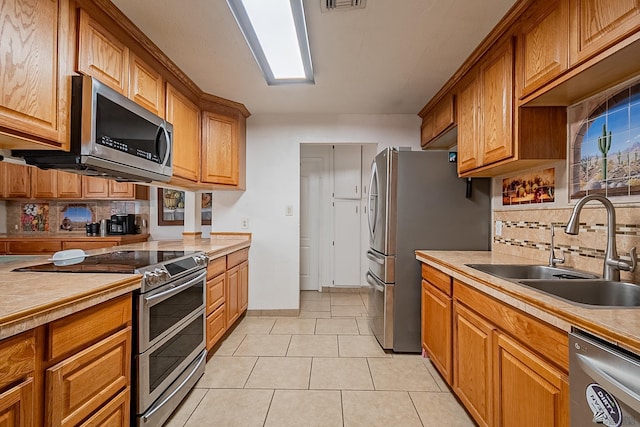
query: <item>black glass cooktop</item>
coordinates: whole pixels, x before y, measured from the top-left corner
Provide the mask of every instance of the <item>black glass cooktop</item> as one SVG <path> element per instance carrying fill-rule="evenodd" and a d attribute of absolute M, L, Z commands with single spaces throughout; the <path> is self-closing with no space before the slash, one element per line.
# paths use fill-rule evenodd
<path fill-rule="evenodd" d="M 136 273 L 138 269 L 163 263 L 197 253 L 194 251 L 153 251 L 132 250 L 128 251 L 118 251 L 69 260 L 65 260 L 14 269 L 13 271 L 50 272 L 85 273 L 118 273 L 131 274 Z"/>

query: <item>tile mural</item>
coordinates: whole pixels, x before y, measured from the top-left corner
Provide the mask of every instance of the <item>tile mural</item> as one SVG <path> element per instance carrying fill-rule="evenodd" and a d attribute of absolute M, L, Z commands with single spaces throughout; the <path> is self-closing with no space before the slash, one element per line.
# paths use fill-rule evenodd
<path fill-rule="evenodd" d="M 568 108 L 569 132 L 571 144 L 570 157 L 570 188 L 571 198 L 578 198 L 590 193 L 596 193 L 610 196 L 636 194 L 640 194 L 640 81 L 636 80 L 625 83 Z"/>
<path fill-rule="evenodd" d="M 555 168 L 550 168 L 539 171 L 526 173 L 503 179 L 502 188 L 502 202 L 503 206 L 510 205 L 545 203 L 555 202 Z"/>
<path fill-rule="evenodd" d="M 21 206 L 21 210 L 20 221 L 21 225 L 20 230 L 24 232 L 41 231 L 49 231 L 49 203 L 23 203 Z"/>

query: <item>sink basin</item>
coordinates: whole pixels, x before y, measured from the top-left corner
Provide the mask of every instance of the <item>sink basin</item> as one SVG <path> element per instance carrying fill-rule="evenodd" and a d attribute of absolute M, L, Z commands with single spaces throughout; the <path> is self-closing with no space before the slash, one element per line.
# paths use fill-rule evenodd
<path fill-rule="evenodd" d="M 611 281 L 599 279 L 576 279 L 574 280 L 523 280 L 518 283 L 523 285 L 562 299 L 575 303 L 597 306 L 618 307 L 640 307 L 640 285 L 622 282 Z"/>
<path fill-rule="evenodd" d="M 546 279 L 550 280 L 573 279 L 596 279 L 598 276 L 588 273 L 568 268 L 556 267 L 552 267 L 545 265 L 531 265 L 509 264 L 465 264 L 468 266 L 486 273 L 509 280 L 520 279 Z"/>

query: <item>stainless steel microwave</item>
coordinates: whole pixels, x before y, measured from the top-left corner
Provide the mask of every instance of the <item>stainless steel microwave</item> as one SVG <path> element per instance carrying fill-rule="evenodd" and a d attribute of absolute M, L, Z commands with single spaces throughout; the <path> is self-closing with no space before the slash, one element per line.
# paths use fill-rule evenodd
<path fill-rule="evenodd" d="M 13 150 L 11 155 L 24 158 L 26 163 L 45 169 L 56 169 L 85 175 L 109 178 L 121 181 L 138 182 L 169 181 L 172 175 L 172 142 L 173 126 L 162 118 L 147 110 L 94 78 L 86 76 L 73 76 L 70 127 L 70 151 L 48 150 Z"/>

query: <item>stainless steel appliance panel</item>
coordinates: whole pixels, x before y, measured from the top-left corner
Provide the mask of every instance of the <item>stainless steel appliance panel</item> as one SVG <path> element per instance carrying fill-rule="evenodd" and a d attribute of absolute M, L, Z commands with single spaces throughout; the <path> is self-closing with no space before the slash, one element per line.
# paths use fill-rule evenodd
<path fill-rule="evenodd" d="M 421 275 L 420 264 L 415 258 L 415 249 L 461 250 L 488 250 L 490 246 L 490 179 L 473 179 L 471 197 L 467 198 L 467 179 L 458 178 L 456 164 L 448 162 L 448 153 L 443 151 L 404 151 L 388 148 L 376 156 L 372 169 L 372 182 L 378 184 L 370 186 L 370 206 L 376 208 L 375 214 L 370 214 L 370 248 L 368 254 L 371 273 L 384 282 L 394 284 L 393 315 L 385 317 L 380 313 L 372 314 L 375 319 L 385 318 L 390 325 L 375 330 L 393 329 L 393 342 L 390 347 L 383 343 L 384 339 L 376 333 L 377 340 L 386 348 L 399 352 L 420 352 L 420 291 Z M 385 265 L 392 265 L 393 275 L 389 275 Z M 374 305 L 373 310 L 382 309 L 380 305 Z M 388 260 L 383 264 L 375 262 L 383 259 Z"/>
<path fill-rule="evenodd" d="M 569 333 L 569 354 L 570 414 L 572 427 L 580 427 L 596 424 L 602 424 L 612 427 L 640 425 L 640 357 L 603 340 L 578 330 Z"/>
<path fill-rule="evenodd" d="M 394 285 L 382 282 L 374 276 L 371 272 L 367 272 L 366 277 L 367 282 L 370 286 L 369 295 L 370 319 L 369 324 L 374 334 L 383 348 L 388 349 L 393 347 L 394 337 L 393 324 L 390 320 L 394 314 Z"/>
<path fill-rule="evenodd" d="M 205 308 L 206 276 L 206 269 L 176 280 L 169 286 L 155 289 L 137 296 L 138 301 L 136 310 L 138 329 L 138 347 L 142 353 L 168 335 L 189 317 Z"/>
<path fill-rule="evenodd" d="M 146 413 L 149 408 L 174 382 L 201 353 L 206 348 L 205 339 L 206 321 L 205 310 L 201 311 L 181 324 L 179 328 L 158 342 L 146 351 L 136 355 L 136 370 L 138 374 L 136 378 L 137 400 L 137 405 L 139 413 Z"/>

